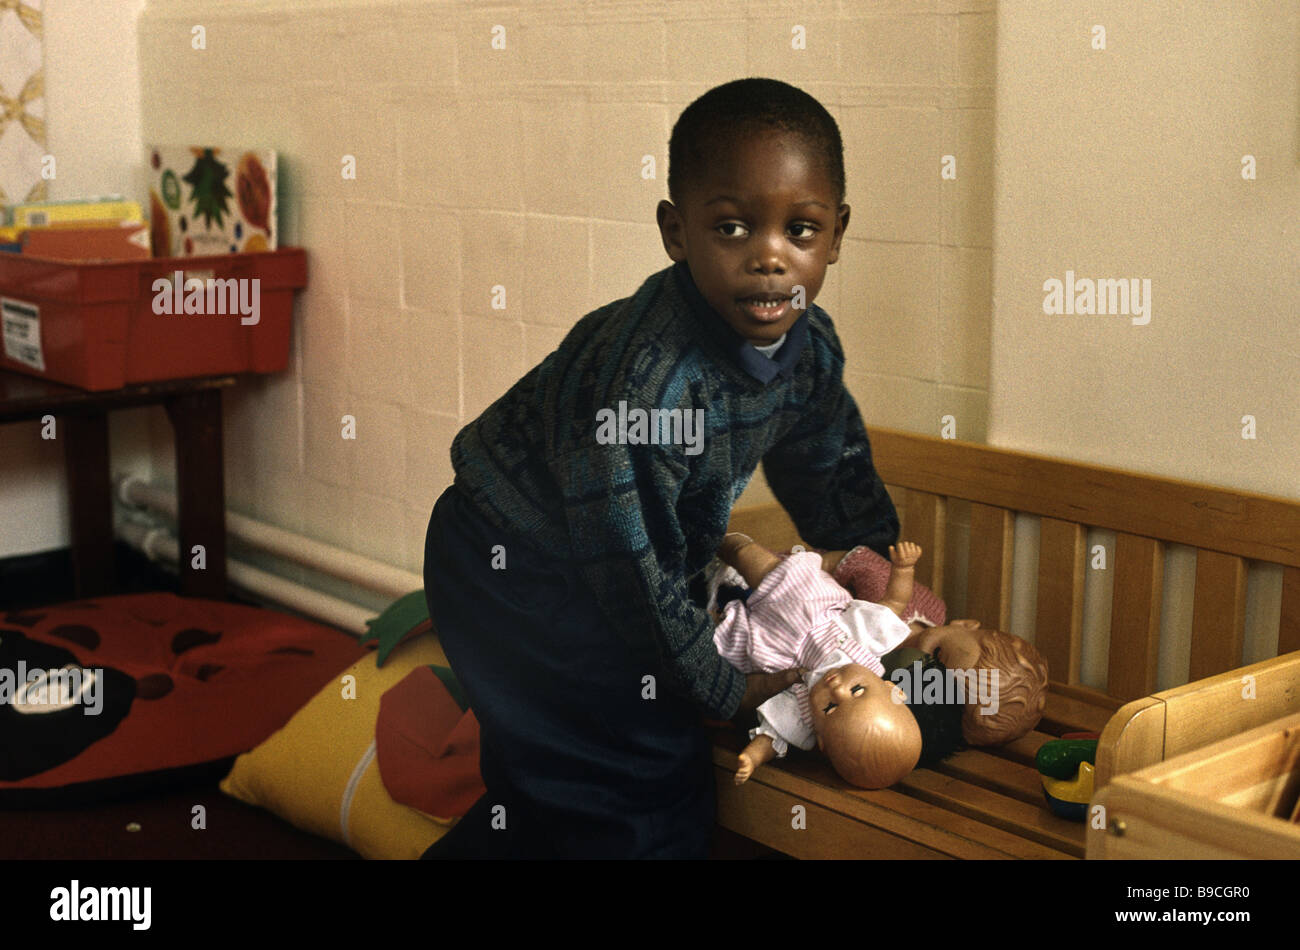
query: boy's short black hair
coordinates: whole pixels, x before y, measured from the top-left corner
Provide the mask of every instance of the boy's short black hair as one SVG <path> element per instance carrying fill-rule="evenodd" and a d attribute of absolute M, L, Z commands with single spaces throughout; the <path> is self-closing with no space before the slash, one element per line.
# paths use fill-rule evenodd
<path fill-rule="evenodd" d="M 899 684 L 907 696 L 907 705 L 917 721 L 922 737 L 922 748 L 917 767 L 932 767 L 952 753 L 965 747 L 962 729 L 962 719 L 966 704 L 957 701 L 956 691 L 948 681 L 944 664 L 935 656 L 926 654 L 926 659 L 916 661 L 907 668 L 909 674 Z M 928 702 L 923 698 L 922 683 L 930 669 L 935 670 L 944 686 L 941 697 Z"/>
<path fill-rule="evenodd" d="M 668 188 L 670 200 L 679 206 L 683 193 L 690 183 L 697 181 L 712 152 L 733 141 L 738 135 L 768 128 L 778 129 L 800 136 L 810 150 L 822 158 L 837 196 L 837 205 L 843 203 L 845 195 L 845 177 L 842 140 L 835 120 L 816 99 L 798 88 L 777 80 L 756 77 L 737 80 L 713 88 L 692 102 L 680 115 L 672 131 L 669 144 Z"/>

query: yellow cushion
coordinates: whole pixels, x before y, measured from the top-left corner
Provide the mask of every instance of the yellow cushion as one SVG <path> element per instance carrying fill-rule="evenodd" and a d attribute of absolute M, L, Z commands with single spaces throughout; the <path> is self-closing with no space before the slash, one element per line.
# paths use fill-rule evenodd
<path fill-rule="evenodd" d="M 435 635 L 429 632 L 402 643 L 377 670 L 374 652 L 368 653 L 327 685 L 283 727 L 250 752 L 239 755 L 229 775 L 219 783 L 222 791 L 248 804 L 267 809 L 301 829 L 336 841 L 371 859 L 416 859 L 452 826 L 392 800 L 383 786 L 375 753 L 375 726 L 382 695 L 415 668 L 432 664 L 449 665 Z"/>

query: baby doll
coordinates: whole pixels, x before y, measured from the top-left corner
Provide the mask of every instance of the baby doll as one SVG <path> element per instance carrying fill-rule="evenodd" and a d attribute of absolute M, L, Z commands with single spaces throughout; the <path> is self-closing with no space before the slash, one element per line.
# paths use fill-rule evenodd
<path fill-rule="evenodd" d="M 999 745 L 1020 738 L 1036 726 L 1045 708 L 1049 666 L 1033 645 L 1019 637 L 985 627 L 976 620 L 965 619 L 945 623 L 944 604 L 931 594 L 932 604 L 917 596 L 917 604 L 924 612 L 907 617 L 912 632 L 902 645 L 939 657 L 946 669 L 996 673 L 996 702 L 983 711 L 968 693 L 962 719 L 963 738 L 971 746 Z M 856 598 L 868 600 L 881 595 L 889 584 L 890 566 L 879 554 L 864 546 L 848 552 L 829 552 L 823 555 L 823 567 Z M 887 674 L 895 666 L 886 658 Z"/>
<path fill-rule="evenodd" d="M 1036 726 L 1044 711 L 1047 696 L 1048 670 L 1047 662 L 1033 645 L 1019 637 L 984 627 L 978 620 L 962 619 L 943 626 L 925 628 L 912 632 L 904 643 L 940 658 L 948 669 L 970 670 L 981 676 L 986 670 L 994 676 L 995 698 L 990 708 L 982 708 L 968 695 L 962 718 L 962 731 L 965 741 L 972 746 L 1000 745 L 1018 739 Z"/>
<path fill-rule="evenodd" d="M 922 751 L 922 735 L 900 689 L 882 678 L 881 656 L 895 648 L 912 633 L 899 616 L 912 595 L 913 567 L 922 552 L 908 541 L 890 549 L 893 570 L 881 604 L 855 600 L 823 571 L 821 555 L 807 551 L 780 559 L 743 534 L 728 534 L 718 556 L 737 570 L 752 589 L 747 599 L 730 601 L 723 610 L 713 638 L 720 654 L 745 672 L 769 672 L 796 666 L 805 671 L 805 680 L 759 706 L 759 725 L 741 756 L 735 782 L 743 784 L 759 765 L 785 754 L 790 743 L 804 749 L 821 748 L 843 779 L 864 788 L 881 788 L 895 783 L 914 768 Z"/>

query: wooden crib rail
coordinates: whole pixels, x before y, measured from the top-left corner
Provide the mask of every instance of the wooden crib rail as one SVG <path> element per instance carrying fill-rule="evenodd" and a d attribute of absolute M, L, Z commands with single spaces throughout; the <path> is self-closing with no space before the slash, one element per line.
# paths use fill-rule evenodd
<path fill-rule="evenodd" d="M 875 464 L 884 482 L 950 498 L 961 498 L 989 506 L 1103 528 L 1287 566 L 1300 569 L 1300 502 L 953 440 L 945 440 L 882 428 L 868 427 Z"/>
<path fill-rule="evenodd" d="M 864 792 L 846 787 L 818 759 L 796 757 L 766 766 L 738 790 L 730 784 L 739 739 L 727 730 L 714 743 L 719 785 L 719 822 L 732 830 L 800 857 L 840 855 L 979 857 L 1084 857 L 1084 826 L 1058 819 L 1046 812 L 1032 759 L 1041 743 L 1080 730 L 1099 731 L 1098 782 L 1253 725 L 1259 717 L 1300 708 L 1300 652 L 1241 670 L 1247 561 L 1281 565 L 1283 583 L 1278 653 L 1300 650 L 1300 502 L 878 428 L 869 428 L 876 467 L 895 495 L 908 536 L 928 552 L 917 567 L 918 578 L 942 596 L 951 500 L 971 505 L 966 615 L 1005 629 L 1009 626 L 1016 513 L 1040 518 L 1034 641 L 1052 667 L 1047 709 L 1036 731 L 1002 747 L 964 750 L 932 769 L 920 769 L 888 791 Z M 1166 547 L 1173 543 L 1196 549 L 1190 684 L 1155 694 Z M 1114 530 L 1112 615 L 1106 692 L 1079 685 L 1088 528 Z M 734 510 L 731 525 L 775 549 L 800 543 L 799 533 L 779 504 Z M 831 835 L 787 835 L 790 807 L 820 808 L 846 828 Z M 1251 699 L 1243 695 L 1242 675 L 1255 676 Z"/>
<path fill-rule="evenodd" d="M 967 614 L 1005 630 L 1009 621 L 1014 517 L 1017 512 L 1041 516 L 1035 644 L 1049 662 L 1055 682 L 1079 684 L 1087 528 L 1115 530 L 1113 607 L 1109 643 L 1107 695 L 1125 701 L 1148 695 L 1155 689 L 1163 590 L 1164 546 L 1181 543 L 1197 549 L 1189 679 L 1200 679 L 1239 666 L 1243 648 L 1247 559 L 1281 565 L 1283 576 L 1279 653 L 1300 649 L 1300 502 L 886 429 L 869 429 L 876 465 L 886 483 L 908 489 L 902 507 L 909 536 L 935 550 L 929 584 L 943 596 L 942 560 L 949 498 L 971 502 Z"/>

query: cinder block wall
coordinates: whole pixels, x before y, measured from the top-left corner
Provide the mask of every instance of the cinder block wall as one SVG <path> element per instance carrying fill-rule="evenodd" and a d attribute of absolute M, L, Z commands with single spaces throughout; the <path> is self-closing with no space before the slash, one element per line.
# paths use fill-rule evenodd
<path fill-rule="evenodd" d="M 149 6 L 139 24 L 142 107 L 145 142 L 247 144 L 276 148 L 283 159 L 281 238 L 309 249 L 312 277 L 297 309 L 291 371 L 244 388 L 228 399 L 227 468 L 230 507 L 418 572 L 432 502 L 453 477 L 447 452 L 454 433 L 546 355 L 585 312 L 633 292 L 645 277 L 667 265 L 654 222 L 655 203 L 666 195 L 667 143 L 673 120 L 690 101 L 713 85 L 751 74 L 790 80 L 819 98 L 841 124 L 852 217 L 843 252 L 818 300 L 833 316 L 848 352 L 848 382 L 868 422 L 938 435 L 942 415 L 954 416 L 958 438 L 985 438 L 989 367 L 994 45 L 994 0 L 897 0 L 893 2 L 530 2 L 522 4 L 179 0 Z M 166 471 L 170 432 L 155 424 L 159 471 Z M 356 418 L 356 440 L 341 439 L 342 415 Z M 768 498 L 759 477 L 741 503 Z M 954 156 L 956 179 L 941 178 L 944 155 Z M 505 287 L 506 309 L 492 309 L 492 291 Z M 645 155 L 655 161 L 655 178 L 641 175 Z M 348 155 L 355 159 L 355 179 L 343 175 Z"/>

